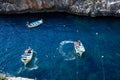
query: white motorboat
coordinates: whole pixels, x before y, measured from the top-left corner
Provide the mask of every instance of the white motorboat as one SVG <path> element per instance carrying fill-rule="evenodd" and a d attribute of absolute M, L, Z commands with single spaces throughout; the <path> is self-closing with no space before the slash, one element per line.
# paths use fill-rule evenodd
<path fill-rule="evenodd" d="M 26 67 L 27 63 L 29 63 L 30 62 L 32 58 L 34 53 L 33 48 L 32 50 L 29 46 L 29 48 L 25 50 L 24 54 L 21 56 L 21 60 L 24 64 Z"/>
<path fill-rule="evenodd" d="M 42 24 L 43 22 L 42 18 L 41 20 L 36 21 L 31 23 L 27 22 L 27 24 L 26 24 L 28 28 L 33 28 L 38 26 Z"/>
<path fill-rule="evenodd" d="M 82 43 L 80 42 L 82 41 L 77 41 L 79 42 L 75 41 L 74 44 L 75 52 L 81 56 L 82 56 L 83 52 L 85 52 L 85 49 Z"/>

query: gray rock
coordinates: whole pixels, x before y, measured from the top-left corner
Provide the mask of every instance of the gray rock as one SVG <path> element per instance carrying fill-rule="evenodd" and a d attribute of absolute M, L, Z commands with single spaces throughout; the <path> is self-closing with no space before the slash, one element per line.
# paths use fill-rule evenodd
<path fill-rule="evenodd" d="M 98 16 L 116 16 L 117 13 L 117 17 L 120 13 L 120 0 L 0 0 L 0 11 L 1 15 L 3 12 L 4 14 L 17 13 L 35 12 L 46 12 L 53 11 L 57 12 L 55 11 L 60 11 L 67 12 L 79 15 L 83 15 Z"/>

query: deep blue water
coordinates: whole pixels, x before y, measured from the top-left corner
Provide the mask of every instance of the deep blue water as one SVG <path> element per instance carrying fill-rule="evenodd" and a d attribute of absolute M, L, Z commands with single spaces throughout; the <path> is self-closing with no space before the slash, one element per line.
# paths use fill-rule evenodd
<path fill-rule="evenodd" d="M 5 73 L 12 76 L 18 76 L 32 78 L 36 78 L 39 80 L 120 80 L 120 26 L 120 19 L 116 18 L 98 18 L 80 17 L 67 14 L 53 13 L 48 13 L 43 14 L 36 14 L 14 15 L 6 15 L 0 16 L 0 73 Z M 28 67 L 24 67 L 23 63 L 20 60 L 21 56 L 26 48 L 28 48 L 28 46 L 29 46 L 35 50 L 35 54 L 32 60 L 27 66 Z M 81 58 L 75 54 L 72 41 L 81 40 L 86 50 L 86 51 Z M 39 19 L 43 18 L 44 22 L 45 23 L 38 27 L 37 28 L 29 29 L 25 26 L 27 20 L 31 22 Z M 100 57 L 104 55 L 104 58 Z"/>

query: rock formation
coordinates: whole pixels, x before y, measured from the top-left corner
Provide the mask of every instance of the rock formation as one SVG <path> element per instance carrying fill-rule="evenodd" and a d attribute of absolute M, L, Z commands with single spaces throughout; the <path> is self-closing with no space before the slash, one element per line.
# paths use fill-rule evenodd
<path fill-rule="evenodd" d="M 6 14 L 15 13 L 24 13 L 28 12 L 32 13 L 41 12 L 67 12 L 79 15 L 97 16 L 120 16 L 120 0 L 0 0 L 0 11 L 1 15 L 2 13 Z"/>

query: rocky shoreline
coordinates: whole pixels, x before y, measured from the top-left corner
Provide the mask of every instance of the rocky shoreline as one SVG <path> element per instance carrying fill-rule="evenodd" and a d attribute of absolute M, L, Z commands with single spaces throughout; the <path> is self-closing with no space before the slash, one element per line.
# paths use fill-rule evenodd
<path fill-rule="evenodd" d="M 12 77 L 5 75 L 7 74 L 1 74 L 0 72 L 0 80 L 37 80 L 35 79 L 26 78 L 20 77 Z"/>
<path fill-rule="evenodd" d="M 0 14 L 13 14 L 18 13 L 16 14 L 25 13 L 32 13 L 49 12 L 66 12 L 79 15 L 90 16 L 94 17 L 97 16 L 120 16 L 120 0 L 1 0 L 0 5 Z"/>

